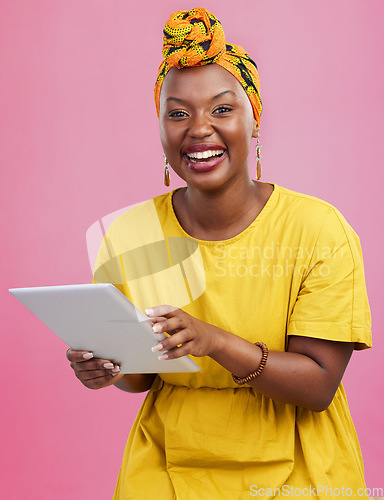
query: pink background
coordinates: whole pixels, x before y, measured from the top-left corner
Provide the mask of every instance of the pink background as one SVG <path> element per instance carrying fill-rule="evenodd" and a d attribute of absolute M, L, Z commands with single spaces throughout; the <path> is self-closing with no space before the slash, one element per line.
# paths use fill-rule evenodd
<path fill-rule="evenodd" d="M 0 133 L 2 253 L 1 268 L 1 334 L 2 344 L 1 445 L 2 453 L 0 497 L 16 499 L 85 499 L 104 500 L 112 496 L 126 438 L 143 396 L 126 394 L 113 388 L 96 392 L 85 389 L 75 378 L 65 358 L 65 345 L 8 293 L 7 288 L 89 282 L 91 278 L 85 239 L 87 228 L 100 217 L 165 191 L 162 181 L 162 153 L 152 95 L 157 68 L 161 60 L 162 26 L 172 11 L 197 6 L 186 1 L 132 2 L 125 0 L 1 0 L 0 5 Z M 325 199 L 339 208 L 361 238 L 366 267 L 366 277 L 373 318 L 375 350 L 355 353 L 343 379 L 365 460 L 367 486 L 383 488 L 382 469 L 384 461 L 383 416 L 382 336 L 384 319 L 382 302 L 383 258 L 382 164 L 384 71 L 382 63 L 384 6 L 382 0 L 324 0 L 315 3 L 304 0 L 239 0 L 235 3 L 212 0 L 203 4 L 222 21 L 228 41 L 242 44 L 259 64 L 264 112 L 262 117 L 263 179 Z M 171 173 L 171 188 L 181 185 Z"/>

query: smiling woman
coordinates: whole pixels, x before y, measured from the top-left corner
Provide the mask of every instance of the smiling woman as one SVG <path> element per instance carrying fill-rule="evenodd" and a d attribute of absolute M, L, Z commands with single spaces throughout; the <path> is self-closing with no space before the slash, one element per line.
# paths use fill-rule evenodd
<path fill-rule="evenodd" d="M 152 319 L 154 333 L 169 334 L 152 348 L 164 360 L 190 355 L 201 368 L 201 372 L 122 375 L 113 360 L 93 359 L 93 353 L 69 350 L 67 355 L 78 378 L 86 387 L 97 389 L 113 385 L 128 392 L 149 391 L 131 431 L 125 451 L 114 499 L 239 499 L 263 491 L 264 498 L 273 498 L 277 491 L 315 491 L 319 499 L 342 489 L 360 496 L 365 486 L 361 453 L 341 380 L 353 350 L 371 347 L 370 318 L 359 239 L 340 213 L 327 202 L 249 177 L 248 156 L 252 137 L 258 137 L 261 109 L 257 67 L 241 47 L 226 43 L 220 22 L 203 8 L 173 13 L 164 29 L 163 58 L 155 88 L 155 100 L 166 163 L 187 185 L 156 197 L 122 214 L 110 225 L 100 249 L 94 273 L 94 282 L 106 281 L 114 284 Z"/>

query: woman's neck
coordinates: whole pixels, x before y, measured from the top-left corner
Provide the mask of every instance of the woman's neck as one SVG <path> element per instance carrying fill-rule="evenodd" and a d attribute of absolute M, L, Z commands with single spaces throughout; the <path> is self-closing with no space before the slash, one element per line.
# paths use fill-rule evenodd
<path fill-rule="evenodd" d="M 200 190 L 190 186 L 176 192 L 173 199 L 174 209 L 177 217 L 184 230 L 192 237 L 203 240 L 222 240 L 234 237 L 248 227 L 261 211 L 268 199 L 273 189 L 269 184 L 258 183 L 248 179 L 249 181 L 230 185 L 214 192 Z"/>

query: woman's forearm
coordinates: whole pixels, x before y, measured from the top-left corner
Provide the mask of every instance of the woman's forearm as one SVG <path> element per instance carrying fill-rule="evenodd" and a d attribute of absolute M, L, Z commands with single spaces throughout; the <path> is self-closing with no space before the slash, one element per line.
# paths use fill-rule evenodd
<path fill-rule="evenodd" d="M 259 392 L 275 400 L 307 408 L 316 411 L 322 411 L 327 408 L 334 396 L 352 352 L 353 344 L 327 341 L 318 339 L 294 337 L 292 341 L 302 352 L 286 352 L 270 351 L 268 357 L 266 365 L 259 376 L 248 383 Z M 232 373 L 241 378 L 245 377 L 257 370 L 263 353 L 259 347 L 231 333 L 221 330 L 220 340 L 217 347 L 211 356 L 216 361 Z"/>
<path fill-rule="evenodd" d="M 316 338 L 312 338 L 309 323 L 307 335 L 289 336 L 287 352 L 273 351 L 269 353 L 266 365 L 260 375 L 248 383 L 256 390 L 275 400 L 321 412 L 330 404 L 339 385 L 355 344 L 348 342 L 339 342 Z M 237 377 L 244 378 L 257 370 L 263 357 L 259 347 L 232 333 L 198 319 L 181 310 L 166 304 L 145 310 L 146 314 L 151 316 L 154 333 L 168 332 L 169 337 L 161 340 L 153 349 L 158 352 L 162 352 L 159 359 L 173 359 L 190 354 L 194 356 L 209 356 Z M 262 331 L 259 340 L 263 341 Z"/>
<path fill-rule="evenodd" d="M 125 374 L 119 381 L 114 384 L 118 389 L 128 392 L 135 393 L 144 392 L 149 390 L 155 378 L 156 374 Z"/>

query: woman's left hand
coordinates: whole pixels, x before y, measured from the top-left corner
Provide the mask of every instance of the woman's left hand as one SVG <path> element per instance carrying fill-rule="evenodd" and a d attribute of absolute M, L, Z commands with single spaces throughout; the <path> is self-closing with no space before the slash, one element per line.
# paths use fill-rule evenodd
<path fill-rule="evenodd" d="M 198 319 L 190 315 L 182 310 L 169 305 L 162 305 L 157 307 L 153 307 L 145 311 L 147 315 L 151 320 L 153 324 L 153 330 L 156 334 L 161 333 L 167 333 L 171 336 L 160 341 L 157 345 L 152 348 L 154 352 L 168 351 L 159 357 L 159 359 L 173 359 L 181 357 L 185 355 L 191 355 L 199 357 L 212 355 L 215 351 L 223 333 L 221 329 Z"/>

